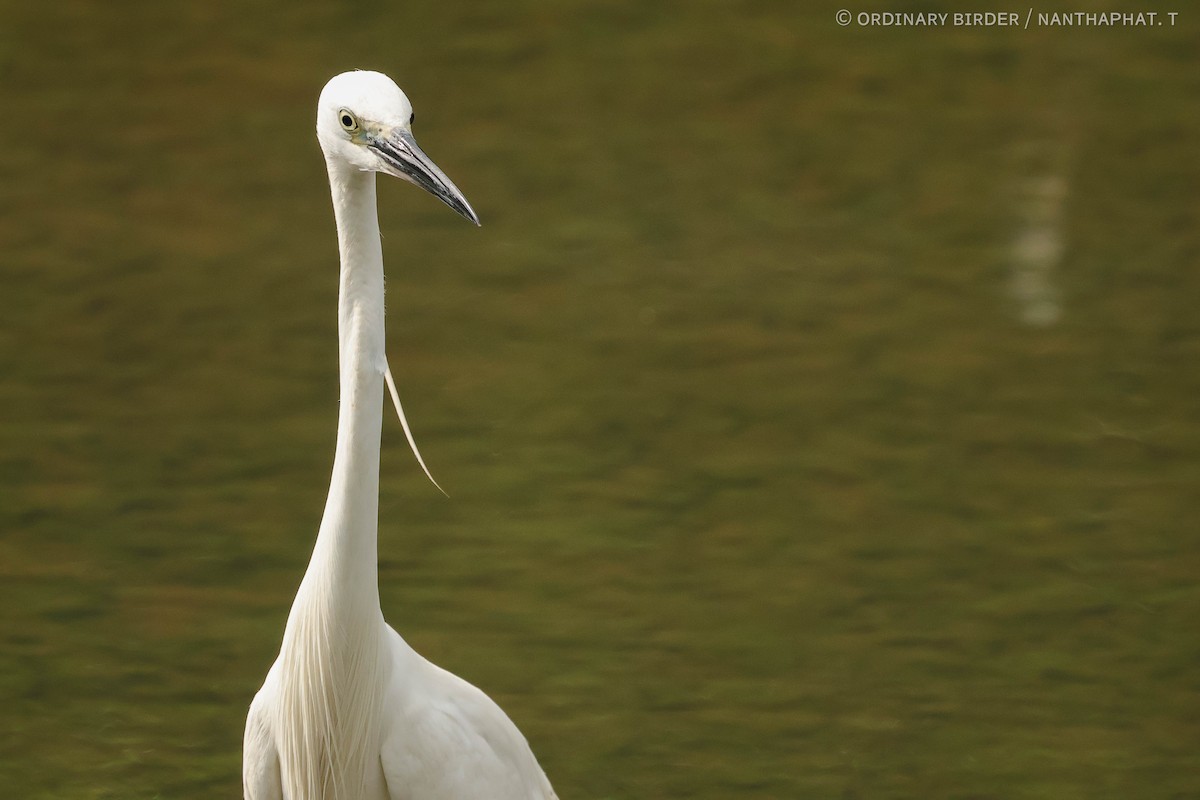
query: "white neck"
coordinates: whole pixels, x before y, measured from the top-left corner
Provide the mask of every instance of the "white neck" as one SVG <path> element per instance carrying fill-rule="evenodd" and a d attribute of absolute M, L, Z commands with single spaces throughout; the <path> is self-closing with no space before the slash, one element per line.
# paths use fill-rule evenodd
<path fill-rule="evenodd" d="M 338 313 L 340 380 L 340 404 L 335 454 L 329 493 L 312 557 L 289 615 L 281 653 L 283 735 L 280 744 L 286 797 L 355 798 L 362 794 L 362 782 L 378 756 L 379 702 L 387 676 L 383 647 L 384 623 L 379 603 L 377 555 L 379 468 L 384 382 L 384 279 L 374 174 L 346 170 L 330 164 L 329 172 L 341 261 Z"/>
<path fill-rule="evenodd" d="M 309 571 L 323 570 L 336 589 L 330 594 L 353 603 L 346 611 L 357 616 L 379 608 L 377 561 L 379 469 L 385 358 L 383 260 L 377 216 L 375 174 L 330 168 L 330 178 L 341 260 L 338 313 L 340 380 L 340 403 L 336 448 L 329 493 Z"/>

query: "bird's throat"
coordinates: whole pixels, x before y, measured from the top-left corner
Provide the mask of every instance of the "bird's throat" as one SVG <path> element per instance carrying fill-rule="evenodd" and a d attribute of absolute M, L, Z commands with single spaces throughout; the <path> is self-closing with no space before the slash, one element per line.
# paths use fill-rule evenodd
<path fill-rule="evenodd" d="M 340 396 L 337 437 L 330 489 L 309 571 L 321 573 L 322 581 L 337 588 L 328 594 L 350 607 L 333 610 L 334 615 L 379 613 L 377 559 L 379 465 L 384 387 L 384 277 L 375 196 L 375 175 L 356 172 L 343 175 L 330 174 L 341 259 L 338 312 Z"/>

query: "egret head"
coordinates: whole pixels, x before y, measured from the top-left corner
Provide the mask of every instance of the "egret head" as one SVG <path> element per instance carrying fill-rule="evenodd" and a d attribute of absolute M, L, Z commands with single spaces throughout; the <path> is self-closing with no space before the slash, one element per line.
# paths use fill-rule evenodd
<path fill-rule="evenodd" d="M 410 101 L 393 81 L 381 73 L 369 71 L 353 71 L 337 75 L 326 84 L 319 99 L 316 128 L 319 142 L 329 165 L 360 171 L 382 172 L 408 181 L 428 191 L 462 216 L 479 226 L 479 219 L 461 192 L 418 146 L 410 130 L 415 118 Z"/>

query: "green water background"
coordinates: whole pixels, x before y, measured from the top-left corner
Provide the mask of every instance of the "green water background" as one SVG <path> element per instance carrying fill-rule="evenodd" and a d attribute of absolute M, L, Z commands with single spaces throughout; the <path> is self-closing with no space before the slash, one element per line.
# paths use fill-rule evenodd
<path fill-rule="evenodd" d="M 272 659 L 324 505 L 336 418 L 336 246 L 322 161 L 312 132 L 315 97 L 330 75 L 359 66 L 391 73 L 414 100 L 417 139 L 466 193 L 485 223 L 478 231 L 411 186 L 389 181 L 379 190 L 389 284 L 389 353 L 420 445 L 450 500 L 424 481 L 393 419 L 384 422 L 380 579 L 385 615 L 422 654 L 486 689 L 522 727 L 564 798 L 1200 798 L 1200 13 L 1181 6 L 1175 28 L 888 29 L 836 24 L 837 3 L 723 2 L 97 3 L 0 3 L 0 733 L 0 794 L 18 799 L 240 797 L 240 736 L 246 707 Z M 880 9 L 960 11 L 953 2 Z M 1098 8 L 1071 1 L 1042 11 Z"/>

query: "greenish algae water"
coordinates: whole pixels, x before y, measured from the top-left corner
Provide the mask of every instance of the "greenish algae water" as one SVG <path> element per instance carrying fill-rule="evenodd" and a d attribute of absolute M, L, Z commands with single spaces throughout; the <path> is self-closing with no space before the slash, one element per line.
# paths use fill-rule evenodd
<path fill-rule="evenodd" d="M 489 691 L 521 726 L 563 798 L 1179 798 L 1200 796 L 1200 192 L 1200 59 L 1195 12 L 1156 29 L 840 28 L 835 4 L 563 2 L 102 4 L 73 0 L 0 9 L 0 98 L 7 117 L 0 152 L 0 782 L 6 798 L 237 798 L 243 713 L 273 657 L 324 503 L 336 418 L 335 237 L 311 115 L 323 81 L 348 67 L 389 72 L 415 101 L 419 141 L 466 193 L 485 223 L 478 231 L 408 185 L 382 185 L 391 357 L 420 445 L 450 500 L 423 480 L 395 423 L 384 426 L 380 580 L 386 616 L 422 653 Z"/>

